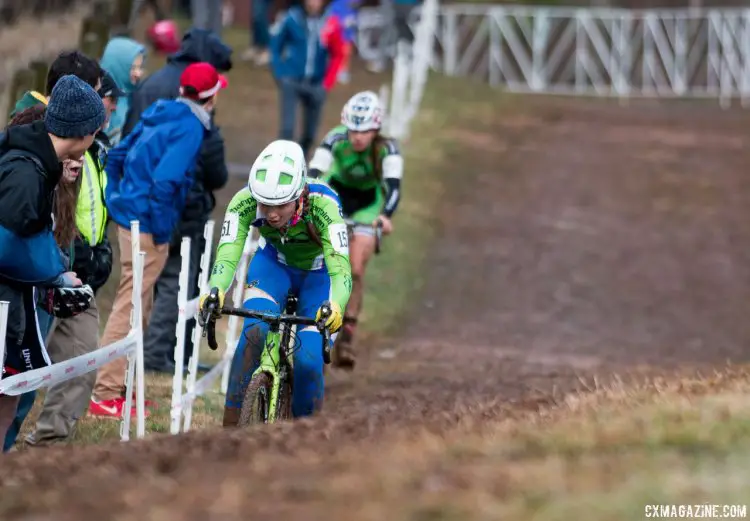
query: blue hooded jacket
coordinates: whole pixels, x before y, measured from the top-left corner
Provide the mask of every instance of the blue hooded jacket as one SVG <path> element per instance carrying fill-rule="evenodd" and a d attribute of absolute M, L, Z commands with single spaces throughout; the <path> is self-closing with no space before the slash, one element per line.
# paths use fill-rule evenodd
<path fill-rule="evenodd" d="M 109 152 L 106 170 L 108 177 L 105 197 L 111 218 L 122 227 L 129 228 L 131 220 L 139 220 L 142 233 L 151 233 L 155 244 L 168 243 L 184 208 L 187 195 L 193 183 L 198 154 L 205 134 L 211 126 L 210 115 L 200 106 L 182 97 L 175 100 L 159 100 L 143 113 L 140 121 L 129 135 Z"/>
<path fill-rule="evenodd" d="M 109 41 L 104 51 L 101 61 L 102 68 L 110 74 L 119 87 L 126 95 L 119 98 L 116 109 L 112 113 L 109 124 L 105 132 L 113 146 L 120 142 L 122 130 L 129 108 L 130 96 L 136 86 L 131 80 L 130 73 L 132 65 L 136 58 L 141 55 L 145 56 L 146 50 L 144 46 L 132 39 L 123 37 L 116 37 Z"/>
<path fill-rule="evenodd" d="M 271 66 L 274 77 L 278 79 L 307 80 L 314 84 L 320 84 L 324 78 L 330 55 L 328 51 L 321 42 L 321 32 L 325 21 L 324 17 L 309 17 L 304 10 L 298 7 L 291 7 L 272 35 L 270 46 Z"/>

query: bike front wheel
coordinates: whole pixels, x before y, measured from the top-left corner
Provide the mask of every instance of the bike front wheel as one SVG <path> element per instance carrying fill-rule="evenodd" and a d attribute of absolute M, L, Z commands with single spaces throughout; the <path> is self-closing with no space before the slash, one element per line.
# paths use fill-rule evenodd
<path fill-rule="evenodd" d="M 270 416 L 270 407 L 272 388 L 272 381 L 269 375 L 265 373 L 254 375 L 247 387 L 242 404 L 238 426 L 241 427 L 246 427 L 251 425 L 268 423 Z"/>
<path fill-rule="evenodd" d="M 292 420 L 292 390 L 288 381 L 284 381 L 280 386 L 278 400 L 278 407 L 276 415 L 276 419 L 281 421 L 286 420 Z"/>
<path fill-rule="evenodd" d="M 259 424 L 266 424 L 281 420 L 288 420 L 292 419 L 291 401 L 292 397 L 291 387 L 288 381 L 284 381 L 280 386 L 275 417 L 271 418 L 272 378 L 266 373 L 259 373 L 252 378 L 246 390 L 242 405 L 238 426 L 243 427 Z"/>

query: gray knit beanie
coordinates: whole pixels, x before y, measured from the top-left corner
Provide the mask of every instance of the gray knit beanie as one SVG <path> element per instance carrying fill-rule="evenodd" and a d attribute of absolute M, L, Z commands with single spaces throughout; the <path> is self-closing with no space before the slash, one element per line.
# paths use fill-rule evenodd
<path fill-rule="evenodd" d="M 45 116 L 45 123 L 46 129 L 49 133 L 62 138 L 79 138 L 95 134 L 104 122 L 106 117 L 104 105 L 101 98 L 93 88 L 74 75 L 66 75 L 59 79 L 52 91 L 48 103 Z"/>

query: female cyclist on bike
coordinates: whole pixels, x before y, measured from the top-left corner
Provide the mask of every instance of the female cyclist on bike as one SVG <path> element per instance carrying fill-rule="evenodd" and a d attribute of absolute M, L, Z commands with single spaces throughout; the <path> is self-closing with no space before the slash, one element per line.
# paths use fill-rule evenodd
<path fill-rule="evenodd" d="M 403 163 L 396 141 L 380 134 L 382 110 L 378 96 L 373 92 L 365 91 L 357 94 L 348 101 L 342 110 L 341 125 L 330 131 L 316 151 L 310 163 L 310 177 L 320 177 L 337 192 L 341 200 L 344 217 L 354 222 L 350 247 L 350 256 L 353 280 L 353 289 L 343 321 L 343 327 L 336 344 L 334 360 L 339 367 L 353 368 L 355 361 L 353 342 L 357 321 L 362 305 L 364 276 L 367 264 L 375 249 L 375 225 L 381 224 L 383 233 L 387 235 L 393 231 L 391 219 L 399 203 Z"/>
<path fill-rule="evenodd" d="M 324 183 L 307 180 L 304 153 L 299 145 L 291 141 L 277 140 L 268 145 L 260 154 L 251 168 L 248 185 L 235 195 L 227 208 L 209 284 L 219 290 L 219 307 L 223 306 L 224 296 L 232 281 L 251 225 L 260 230 L 259 246 L 249 266 L 244 296 L 244 308 L 253 310 L 279 313 L 290 288 L 298 294 L 298 315 L 320 317 L 320 308 L 325 303 L 330 304 L 331 314 L 326 323 L 332 333 L 338 330 L 342 323 L 342 310 L 346 307 L 352 288 L 351 270 L 348 255 L 348 238 L 337 195 Z M 312 326 L 297 331 L 301 346 L 295 353 L 293 368 L 294 385 L 291 411 L 295 417 L 311 415 L 323 398 L 323 357 L 319 331 Z M 257 366 L 269 327 L 264 323 L 248 319 L 243 326 L 243 332 L 232 362 L 224 416 L 224 427 L 237 425 L 244 395 L 251 376 Z M 208 294 L 200 298 L 200 307 L 203 312 Z"/>

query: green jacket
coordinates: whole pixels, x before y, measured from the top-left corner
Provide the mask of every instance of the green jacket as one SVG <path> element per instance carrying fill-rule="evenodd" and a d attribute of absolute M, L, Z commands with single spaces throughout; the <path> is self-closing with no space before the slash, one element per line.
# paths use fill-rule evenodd
<path fill-rule="evenodd" d="M 11 113 L 10 114 L 10 118 L 12 118 L 18 113 L 24 110 L 33 106 L 41 103 L 46 105 L 47 103 L 46 97 L 42 94 L 38 92 L 34 91 L 27 91 L 16 103 Z"/>

